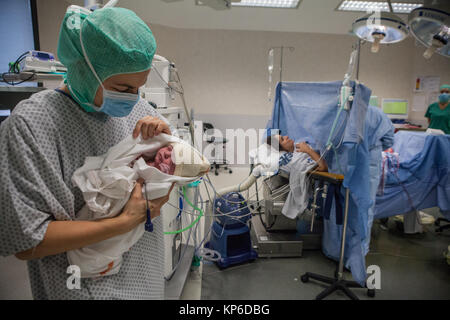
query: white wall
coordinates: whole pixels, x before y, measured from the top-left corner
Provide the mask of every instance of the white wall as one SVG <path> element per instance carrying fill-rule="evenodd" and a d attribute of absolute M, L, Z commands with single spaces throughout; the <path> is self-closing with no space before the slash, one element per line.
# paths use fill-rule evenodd
<path fill-rule="evenodd" d="M 242 31 L 198 30 L 179 29 L 150 25 L 157 39 L 159 54 L 165 56 L 176 63 L 182 78 L 188 104 L 202 119 L 202 114 L 238 115 L 243 117 L 256 116 L 268 117 L 273 107 L 267 96 L 269 86 L 267 66 L 269 48 L 283 45 L 296 47 L 294 51 L 285 50 L 284 58 L 283 81 L 327 81 L 342 80 L 346 71 L 350 54 L 355 38 L 347 35 L 334 35 L 302 33 Z M 363 45 L 361 52 L 359 79 L 373 91 L 373 95 L 383 98 L 407 99 L 411 102 L 413 91 L 414 78 L 418 75 L 439 75 L 443 83 L 450 83 L 450 60 L 436 54 L 431 60 L 426 60 L 421 56 L 425 48 L 416 46 L 412 37 L 396 45 L 382 46 L 378 54 L 370 53 L 370 44 Z M 279 50 L 274 58 L 276 63 L 273 78 L 274 82 L 279 80 Z M 425 119 L 422 113 L 410 112 L 411 120 L 424 123 Z"/>
<path fill-rule="evenodd" d="M 158 53 L 173 61 L 177 65 L 185 91 L 188 107 L 193 108 L 199 119 L 216 115 L 217 122 L 221 115 L 227 115 L 232 120 L 234 115 L 240 117 L 242 122 L 247 123 L 247 119 L 257 118 L 257 123 L 263 123 L 262 119 L 268 118 L 273 107 L 267 96 L 269 87 L 267 65 L 269 48 L 277 46 L 295 46 L 295 52 L 285 51 L 284 60 L 283 81 L 328 81 L 341 80 L 346 72 L 350 53 L 355 40 L 353 36 L 311 33 L 219 30 L 180 29 L 150 24 L 158 43 Z M 425 60 L 422 56 L 424 49 L 420 46 L 416 47 L 414 40 L 410 38 L 396 45 L 382 46 L 378 54 L 370 53 L 370 43 L 362 47 L 359 79 L 373 91 L 373 95 L 383 98 L 407 99 L 412 102 L 414 78 L 419 75 L 440 75 L 442 83 L 450 83 L 450 60 L 436 54 L 431 60 Z M 38 7 L 41 48 L 56 53 L 58 35 L 61 21 L 69 2 L 52 0 L 39 0 Z M 410 112 L 410 119 L 417 122 L 426 122 L 422 112 Z M 279 52 L 276 52 L 273 80 L 278 81 L 278 70 Z M 231 127 L 233 121 L 226 121 Z M 180 101 L 176 101 L 175 105 L 180 105 Z"/>

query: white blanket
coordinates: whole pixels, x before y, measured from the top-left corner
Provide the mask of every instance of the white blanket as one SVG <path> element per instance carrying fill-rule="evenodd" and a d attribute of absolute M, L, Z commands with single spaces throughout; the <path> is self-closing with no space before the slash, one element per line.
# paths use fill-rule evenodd
<path fill-rule="evenodd" d="M 307 207 L 310 193 L 308 188 L 309 184 L 309 179 L 307 179 L 307 172 L 313 168 L 317 163 L 311 159 L 308 154 L 300 152 L 294 152 L 292 160 L 286 165 L 279 168 L 289 173 L 289 180 L 290 190 L 282 210 L 282 214 L 289 218 L 293 219 L 304 212 Z"/>
<path fill-rule="evenodd" d="M 144 154 L 150 157 L 154 156 L 159 149 L 172 142 L 184 143 L 203 159 L 199 152 L 177 137 L 161 134 L 151 139 L 143 140 L 141 136 L 135 139 L 130 136 L 112 148 L 104 155 L 96 157 L 87 157 L 84 166 L 75 171 L 71 181 L 82 191 L 86 204 L 77 214 L 77 220 L 95 220 L 113 217 L 118 215 L 128 201 L 138 178 L 144 178 L 146 185 L 147 199 L 151 200 L 165 196 L 174 182 L 178 185 L 185 185 L 198 179 L 200 177 L 182 177 L 163 173 L 156 168 L 149 165 L 141 158 L 135 162 L 133 169 L 129 165 L 132 161 Z M 119 271 L 122 260 L 122 254 L 130 249 L 142 236 L 145 231 L 144 222 L 132 231 L 83 248 L 66 252 L 70 264 L 80 266 L 82 278 L 94 277 L 115 274 Z"/>

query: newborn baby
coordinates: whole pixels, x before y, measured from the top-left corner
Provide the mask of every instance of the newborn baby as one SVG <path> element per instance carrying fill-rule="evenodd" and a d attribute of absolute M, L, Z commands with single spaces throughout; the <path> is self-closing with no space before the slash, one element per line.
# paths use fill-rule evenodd
<path fill-rule="evenodd" d="M 166 196 L 174 182 L 179 186 L 183 186 L 193 182 L 198 179 L 209 170 L 210 165 L 208 160 L 195 148 L 178 138 L 164 134 L 145 140 L 141 138 L 135 139 L 130 136 L 111 148 L 106 154 L 95 157 L 87 157 L 84 166 L 78 169 L 72 178 L 73 183 L 82 191 L 86 204 L 77 214 L 76 220 L 96 220 L 114 217 L 121 213 L 123 208 L 128 201 L 137 179 L 141 177 L 145 182 L 145 198 L 151 200 Z M 144 222 L 137 227 L 127 233 L 78 249 L 66 252 L 70 265 L 76 265 L 81 269 L 81 278 L 92 278 L 112 275 L 119 272 L 122 261 L 122 255 L 130 249 L 145 233 Z"/>
<path fill-rule="evenodd" d="M 209 169 L 209 162 L 205 161 L 202 155 L 194 152 L 190 149 L 186 149 L 186 145 L 178 143 L 172 143 L 159 149 L 154 157 L 143 154 L 130 163 L 129 167 L 133 168 L 137 160 L 138 160 L 142 157 L 147 165 L 153 167 L 166 174 L 187 177 L 194 177 L 206 173 Z"/>
<path fill-rule="evenodd" d="M 158 169 L 162 172 L 168 174 L 173 175 L 175 171 L 176 166 L 172 159 L 173 155 L 173 146 L 169 145 L 158 150 L 158 151 L 153 161 L 151 160 L 146 161 L 147 165 L 154 167 Z"/>

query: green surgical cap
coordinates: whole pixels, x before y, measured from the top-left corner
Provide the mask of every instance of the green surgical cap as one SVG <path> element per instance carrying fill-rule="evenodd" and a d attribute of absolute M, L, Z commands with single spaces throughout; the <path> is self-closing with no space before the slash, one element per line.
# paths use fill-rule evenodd
<path fill-rule="evenodd" d="M 450 85 L 446 84 L 442 85 L 441 84 L 440 90 L 446 89 L 450 90 Z"/>
<path fill-rule="evenodd" d="M 156 42 L 151 30 L 134 12 L 127 9 L 114 7 L 99 9 L 92 12 L 76 6 L 70 6 L 67 11 L 61 26 L 58 47 L 58 56 L 60 60 L 67 68 L 65 79 L 73 96 L 84 109 L 89 112 L 96 111 L 88 104 L 93 104 L 97 90 L 100 84 L 89 67 L 84 57 L 80 41 L 80 27 L 82 32 L 82 40 L 86 53 L 98 76 L 102 82 L 113 75 L 140 72 L 150 69 L 153 58 L 156 51 Z"/>

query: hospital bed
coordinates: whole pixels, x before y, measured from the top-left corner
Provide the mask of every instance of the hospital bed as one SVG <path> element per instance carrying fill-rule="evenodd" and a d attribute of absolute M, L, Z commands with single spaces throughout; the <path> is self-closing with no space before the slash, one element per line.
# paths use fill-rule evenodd
<path fill-rule="evenodd" d="M 384 173 L 382 180 L 381 192 L 376 196 L 375 218 L 384 218 L 395 215 L 402 215 L 410 212 L 438 206 L 446 219 L 450 219 L 450 135 L 435 135 L 419 132 L 398 131 L 395 135 L 394 144 L 392 148 L 398 155 L 398 161 L 388 160 L 383 163 Z"/>
<path fill-rule="evenodd" d="M 344 266 L 351 271 L 354 279 L 361 287 L 365 287 L 366 275 L 364 244 L 368 236 L 369 222 L 369 210 L 373 205 L 380 172 L 371 170 L 371 164 L 381 162 L 374 155 L 381 156 L 381 152 L 388 144 L 389 136 L 393 131 L 391 122 L 387 119 L 390 126 L 385 125 L 386 121 L 375 108 L 368 108 L 371 90 L 358 82 L 344 80 L 333 82 L 282 82 L 277 85 L 273 113 L 267 125 L 267 133 L 271 135 L 271 130 L 276 129 L 283 135 L 287 135 L 296 142 L 307 141 L 313 149 L 321 151 L 331 173 L 343 175 L 341 199 L 345 199 L 346 189 L 349 193 L 348 202 L 348 226 L 344 233 L 342 224 L 336 224 L 336 206 L 333 201 L 329 214 L 323 221 L 323 233 L 321 243 L 323 253 L 328 257 L 337 261 L 342 260 Z M 276 216 L 281 204 L 271 200 L 271 196 L 278 188 L 270 189 L 266 182 L 267 209 L 264 214 L 270 213 L 267 220 L 270 224 L 270 216 Z M 239 185 L 238 189 L 228 188 L 219 192 L 223 194 L 228 192 L 246 190 L 258 177 L 250 175 L 246 181 Z M 341 249 L 342 235 L 345 235 L 345 247 Z M 345 248 L 345 256 L 341 254 Z"/>
<path fill-rule="evenodd" d="M 285 204 L 286 198 L 289 191 L 289 176 L 281 169 L 276 175 L 263 179 L 264 199 L 264 223 L 260 215 L 252 218 L 253 244 L 257 250 L 260 257 L 276 257 L 301 256 L 303 249 L 321 249 L 321 232 L 317 232 L 317 225 L 318 221 L 314 221 L 315 215 L 319 211 L 321 216 L 327 216 L 326 202 L 336 196 L 334 190 L 345 190 L 345 196 L 343 210 L 340 217 L 343 230 L 341 237 L 341 247 L 339 260 L 336 266 L 334 277 L 329 277 L 311 272 L 304 273 L 301 277 L 301 281 L 307 283 L 312 279 L 331 285 L 315 298 L 319 300 L 324 298 L 336 290 L 341 290 L 351 299 L 359 299 L 349 288 L 360 288 L 366 286 L 356 282 L 344 279 L 343 275 L 345 247 L 350 193 L 348 188 L 341 188 L 344 180 L 343 175 L 326 172 L 319 172 L 314 169 L 307 173 L 311 182 L 311 218 L 308 222 L 311 228 L 305 233 L 298 235 L 298 229 L 296 234 L 289 233 L 290 228 L 295 230 L 295 224 L 303 218 L 291 219 L 286 218 L 281 214 L 281 210 Z M 367 293 L 368 297 L 375 297 L 375 289 L 368 288 Z"/>
<path fill-rule="evenodd" d="M 371 172 L 371 163 L 380 161 L 371 157 L 380 153 L 387 143 L 381 143 L 390 131 L 394 132 L 392 127 L 385 128 L 383 119 L 375 109 L 368 107 L 371 91 L 367 87 L 355 82 L 351 82 L 352 92 L 352 98 L 351 108 L 339 114 L 339 107 L 342 103 L 342 91 L 343 82 L 338 82 L 302 83 L 287 82 L 278 84 L 273 112 L 266 129 L 279 129 L 282 135 L 286 135 L 295 141 L 308 141 L 312 148 L 326 154 L 325 158 L 330 172 L 344 175 L 343 187 L 350 189 L 349 213 L 345 262 L 345 267 L 351 270 L 355 280 L 363 286 L 367 277 L 365 263 L 364 243 L 367 239 L 369 226 L 369 210 L 373 204 L 375 196 L 371 191 L 378 186 L 379 172 Z M 342 225 L 336 224 L 336 207 L 332 205 L 328 219 L 323 219 L 322 251 L 327 257 L 339 261 L 342 230 Z M 330 128 L 335 128 L 334 133 L 330 137 Z M 328 149 L 330 142 L 335 147 Z"/>
<path fill-rule="evenodd" d="M 393 136 L 393 128 L 388 119 L 382 115 L 374 108 L 368 107 L 366 114 L 363 135 L 364 139 L 359 145 L 360 157 L 366 160 L 366 164 L 360 162 L 359 173 L 361 178 L 368 181 L 369 185 L 362 185 L 368 201 L 371 201 L 365 213 L 361 211 L 361 205 L 368 204 L 363 201 L 353 207 L 350 204 L 349 229 L 346 251 L 346 267 L 350 268 L 355 279 L 362 284 L 366 277 L 364 256 L 368 253 L 370 238 L 370 231 L 373 219 L 382 218 L 432 207 L 439 207 L 446 218 L 450 219 L 450 135 L 435 136 L 420 132 L 400 131 Z M 321 136 L 310 126 L 306 131 L 300 120 L 302 114 L 307 114 L 309 110 L 302 110 L 297 114 L 291 110 L 306 109 L 303 104 L 299 104 L 299 97 L 293 98 L 299 92 L 306 91 L 303 84 L 296 84 L 295 92 L 290 92 L 289 88 L 284 93 L 282 88 L 277 96 L 288 101 L 275 106 L 273 116 L 267 128 L 280 128 L 283 134 L 290 136 L 297 140 L 307 140 L 316 142 L 315 148 L 323 146 L 316 138 Z M 322 249 L 325 255 L 336 260 L 338 259 L 339 246 L 341 242 L 338 237 L 342 235 L 342 228 L 334 222 L 335 207 L 329 220 L 324 219 L 324 230 L 322 242 Z M 383 180 L 384 186 L 383 194 L 376 196 L 383 167 L 381 152 L 389 147 L 399 153 L 400 161 L 398 168 L 394 170 L 388 170 Z M 333 155 L 326 158 L 332 171 L 340 171 Z M 269 203 L 267 212 L 276 212 L 274 208 L 283 206 L 280 202 L 271 204 L 269 198 Z M 338 161 L 344 166 L 358 161 L 351 161 L 347 159 Z M 316 124 L 320 124 L 323 119 L 312 119 Z"/>

